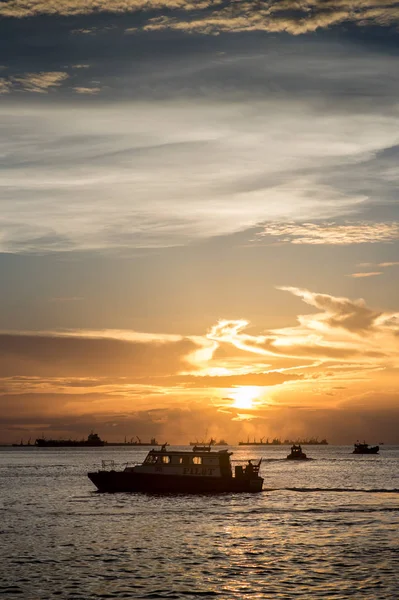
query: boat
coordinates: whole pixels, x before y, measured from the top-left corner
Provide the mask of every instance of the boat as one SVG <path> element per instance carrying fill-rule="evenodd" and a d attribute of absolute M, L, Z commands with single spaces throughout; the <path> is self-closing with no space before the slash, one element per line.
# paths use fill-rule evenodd
<path fill-rule="evenodd" d="M 193 446 L 193 451 L 196 452 L 210 452 L 211 450 L 211 445 L 198 444 Z"/>
<path fill-rule="evenodd" d="M 232 492 L 261 492 L 263 485 L 263 479 L 259 474 L 261 459 L 256 464 L 252 464 L 252 460 L 248 460 L 246 465 L 236 465 L 233 472 L 230 456 L 233 454 L 227 450 L 211 451 L 185 451 L 167 449 L 165 444 L 159 449 L 151 449 L 142 463 L 133 465 L 127 464 L 123 470 L 117 470 L 113 461 L 103 461 L 101 469 L 95 472 L 89 472 L 88 477 L 100 492 L 141 492 L 164 493 L 209 493 Z"/>
<path fill-rule="evenodd" d="M 203 442 L 205 441 L 199 442 L 198 441 L 194 442 L 190 441 L 189 444 L 191 446 L 197 447 L 204 446 L 212 446 L 216 444 L 216 440 L 212 438 L 210 438 L 209 442 Z"/>
<path fill-rule="evenodd" d="M 291 448 L 291 451 L 289 455 L 287 455 L 287 459 L 290 460 L 306 460 L 308 459 L 307 455 L 303 452 L 300 444 L 293 444 Z"/>
<path fill-rule="evenodd" d="M 256 438 L 252 441 L 249 440 L 249 437 L 246 442 L 244 441 L 239 441 L 239 446 L 263 446 L 272 444 L 275 445 L 281 444 L 281 441 L 276 438 L 271 442 L 267 441 L 263 442 L 264 438 L 260 438 L 260 441 L 256 441 Z"/>
<path fill-rule="evenodd" d="M 255 437 L 251 442 L 248 437 L 247 441 L 239 441 L 239 446 L 250 446 L 289 445 L 295 444 L 312 445 L 328 445 L 328 441 L 324 438 L 320 440 L 316 437 L 317 438 L 311 437 L 313 438 L 307 438 L 301 439 L 294 441 L 286 438 L 283 442 L 280 438 L 274 438 L 270 442 L 268 437 L 265 442 L 263 437 L 257 442 Z"/>
<path fill-rule="evenodd" d="M 59 440 L 40 438 L 36 439 L 35 446 L 40 447 L 96 447 L 103 446 L 107 443 L 102 440 L 97 433 L 91 432 L 86 440 L 59 439 Z"/>
<path fill-rule="evenodd" d="M 106 445 L 120 445 L 139 446 L 158 446 L 159 444 L 156 439 L 157 438 L 153 438 L 148 442 L 144 442 L 137 436 L 135 437 L 138 439 L 134 440 L 133 437 L 130 442 L 118 443 L 110 443 Z"/>
<path fill-rule="evenodd" d="M 375 446 L 371 447 L 366 443 L 355 442 L 354 447 L 353 454 L 377 454 L 379 451 L 379 446 Z"/>

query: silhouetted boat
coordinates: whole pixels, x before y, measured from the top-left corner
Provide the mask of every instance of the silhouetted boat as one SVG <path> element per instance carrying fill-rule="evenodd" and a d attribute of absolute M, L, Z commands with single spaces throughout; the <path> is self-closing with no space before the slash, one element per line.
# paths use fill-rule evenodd
<path fill-rule="evenodd" d="M 103 461 L 102 469 L 96 472 L 89 472 L 88 476 L 100 492 L 143 492 L 166 493 L 208 493 L 231 492 L 261 492 L 263 484 L 263 479 L 259 474 L 261 459 L 256 465 L 249 460 L 246 466 L 236 465 L 233 473 L 230 459 L 231 453 L 226 450 L 214 451 L 183 451 L 167 450 L 165 445 L 158 449 L 151 449 L 142 464 L 132 466 L 126 465 L 123 471 L 116 470 L 113 461 Z"/>
<path fill-rule="evenodd" d="M 260 441 L 256 441 L 256 438 L 251 442 L 248 437 L 247 442 L 243 441 L 239 441 L 239 445 L 242 446 L 254 446 L 275 445 L 280 445 L 281 441 L 280 440 L 276 438 L 271 442 L 267 441 L 263 442 L 264 438 L 260 438 Z"/>
<path fill-rule="evenodd" d="M 101 439 L 97 433 L 91 432 L 86 440 L 58 439 L 60 440 L 41 438 L 36 439 L 35 444 L 38 447 L 98 447 L 103 446 L 107 443 Z"/>
<path fill-rule="evenodd" d="M 287 455 L 287 459 L 290 460 L 306 460 L 308 459 L 307 455 L 303 452 L 300 444 L 295 444 L 291 447 L 291 451 L 289 455 Z"/>
<path fill-rule="evenodd" d="M 194 442 L 190 441 L 189 444 L 191 446 L 195 446 L 193 447 L 200 446 L 212 446 L 216 444 L 216 440 L 212 438 L 210 438 L 209 442 L 201 441 L 203 442 L 197 442 L 199 441 Z"/>
<path fill-rule="evenodd" d="M 271 441 L 267 438 L 265 442 L 263 437 L 257 442 L 255 438 L 252 442 L 248 439 L 245 443 L 245 441 L 239 441 L 239 445 L 244 446 L 253 446 L 286 445 L 298 444 L 309 445 L 328 445 L 328 442 L 324 437 L 320 442 L 318 438 L 308 438 L 293 440 L 286 439 L 283 441 L 279 438 L 275 438 Z"/>
<path fill-rule="evenodd" d="M 136 436 L 137 437 L 137 441 L 132 439 L 130 442 L 118 443 L 111 443 L 106 445 L 120 445 L 139 446 L 158 446 L 159 444 L 156 439 L 157 438 L 153 438 L 148 442 L 142 442 L 140 438 Z"/>
<path fill-rule="evenodd" d="M 204 445 L 198 444 L 193 446 L 193 451 L 196 452 L 210 452 L 211 450 L 211 445 Z"/>
<path fill-rule="evenodd" d="M 353 454 L 377 454 L 379 451 L 379 446 L 370 447 L 366 442 L 360 443 L 358 442 L 354 444 L 354 447 Z"/>

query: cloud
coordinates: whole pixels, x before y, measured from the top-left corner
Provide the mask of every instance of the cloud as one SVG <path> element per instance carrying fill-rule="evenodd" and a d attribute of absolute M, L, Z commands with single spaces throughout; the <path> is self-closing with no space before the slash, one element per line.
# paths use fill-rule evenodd
<path fill-rule="evenodd" d="M 65 430 L 80 431 L 78 421 L 105 428 L 112 422 L 121 425 L 113 437 L 135 431 L 140 435 L 158 424 L 155 432 L 166 435 L 172 413 L 181 423 L 181 429 L 169 429 L 180 442 L 182 434 L 198 435 L 198 428 L 190 429 L 187 411 L 202 410 L 204 423 L 212 417 L 214 409 L 221 410 L 224 433 L 217 431 L 220 437 L 232 434 L 241 436 L 249 430 L 234 429 L 234 424 L 250 420 L 253 434 L 293 436 L 298 425 L 306 435 L 340 436 L 338 429 L 329 426 L 328 414 L 334 424 L 336 412 L 318 408 L 318 404 L 335 406 L 340 415 L 354 415 L 351 400 L 376 381 L 383 392 L 396 385 L 399 362 L 399 314 L 374 310 L 363 301 L 323 294 L 293 287 L 285 289 L 319 312 L 298 315 L 297 325 L 250 334 L 247 320 L 220 320 L 205 335 L 187 336 L 118 330 L 0 333 L 0 401 L 3 429 L 8 437 L 18 429 L 33 432 L 44 427 L 49 431 Z M 259 386 L 259 397 L 252 410 L 234 408 L 226 396 L 246 386 Z M 363 431 L 371 409 L 357 402 L 360 413 L 358 428 Z M 320 416 L 319 428 L 313 429 L 315 413 Z M 392 417 L 392 402 L 388 399 L 385 408 Z M 300 409 L 309 416 L 294 419 Z M 332 390 L 346 390 L 342 394 Z M 290 410 L 291 404 L 299 410 Z"/>
<path fill-rule="evenodd" d="M 81 94 L 86 94 L 91 95 L 99 93 L 101 90 L 101 88 L 99 87 L 74 87 L 73 89 L 76 93 Z"/>
<path fill-rule="evenodd" d="M 348 277 L 357 278 L 365 278 L 377 276 L 382 274 L 382 272 L 357 272 L 359 273 L 354 273 L 347 275 Z"/>
<path fill-rule="evenodd" d="M 15 76 L 11 78 L 12 85 L 17 87 L 25 91 L 39 93 L 46 93 L 49 89 L 60 86 L 62 82 L 66 80 L 69 76 L 67 73 L 54 71 L 53 72 L 49 72 L 27 73 L 20 76 Z"/>
<path fill-rule="evenodd" d="M 0 77 L 0 95 L 3 94 L 10 93 L 11 83 L 7 78 L 2 77 Z"/>
<path fill-rule="evenodd" d="M 389 222 L 381 223 L 371 222 L 345 222 L 343 225 L 335 222 L 279 223 L 269 223 L 264 226 L 263 230 L 257 234 L 257 237 L 271 236 L 277 238 L 278 243 L 307 244 L 313 244 L 342 245 L 372 243 L 385 243 L 399 240 L 399 222 Z"/>
<path fill-rule="evenodd" d="M 285 32 L 295 35 L 307 33 L 344 23 L 352 23 L 359 26 L 372 25 L 391 26 L 399 23 L 399 2 L 395 0 L 358 0 L 355 7 L 349 0 L 309 0 L 303 5 L 294 0 L 271 0 L 261 3 L 256 0 L 244 0 L 240 2 L 217 0 L 153 0 L 149 4 L 148 0 L 59 0 L 55 3 L 51 0 L 24 0 L 9 0 L 0 4 L 0 16 L 17 18 L 32 17 L 41 15 L 62 16 L 86 15 L 96 13 L 131 13 L 140 12 L 146 18 L 142 29 L 149 31 L 168 29 L 206 34 L 252 31 Z"/>
<path fill-rule="evenodd" d="M 69 77 L 68 73 L 55 71 L 42 72 L 30 73 L 26 73 L 16 76 L 0 77 L 0 95 L 14 91 L 23 91 L 39 93 L 46 93 L 51 89 L 58 87 Z"/>
<path fill-rule="evenodd" d="M 93 333 L 72 332 L 68 334 L 41 334 L 0 334 L 0 377 L 24 376 L 55 377 L 115 377 L 142 379 L 150 375 L 171 375 L 187 367 L 185 357 L 200 347 L 194 342 L 180 338 L 171 340 L 166 336 L 136 335 L 130 331 L 122 338 L 120 333 L 102 332 L 97 334 Z"/>
<path fill-rule="evenodd" d="M 391 262 L 371 263 L 359 263 L 358 267 L 371 267 L 386 268 L 395 266 L 399 266 L 399 262 L 395 261 L 397 262 Z"/>
<path fill-rule="evenodd" d="M 296 243 L 355 243 L 392 240 L 399 230 L 396 222 L 376 224 L 357 222 L 344 226 L 321 225 L 303 226 L 291 222 L 305 218 L 336 218 L 361 211 L 368 199 L 361 190 L 339 191 L 339 175 L 328 186 L 323 181 L 330 169 L 351 161 L 355 171 L 363 157 L 392 142 L 397 130 L 396 118 L 384 117 L 377 132 L 364 126 L 369 119 L 354 121 L 348 138 L 347 117 L 335 113 L 326 123 L 325 115 L 314 113 L 310 105 L 293 108 L 289 102 L 217 102 L 212 100 L 202 103 L 187 101 L 143 102 L 115 105 L 91 106 L 89 113 L 85 106 L 4 107 L 0 113 L 6 125 L 0 148 L 4 158 L 0 186 L 2 194 L 2 211 L 0 227 L 0 251 L 18 253 L 142 247 L 161 247 L 185 245 L 197 240 L 251 229 L 268 220 L 267 231 L 273 239 L 288 239 Z M 290 147 L 290 158 L 287 162 L 287 145 L 292 134 L 298 142 Z M 373 202 L 385 197 L 382 192 Z M 391 184 L 384 180 L 388 192 Z"/>
<path fill-rule="evenodd" d="M 302 322 L 315 326 L 326 325 L 333 328 L 339 327 L 355 333 L 363 333 L 372 331 L 375 327 L 378 320 L 383 314 L 367 307 L 363 299 L 353 300 L 322 294 L 314 293 L 304 289 L 289 287 L 279 287 L 279 289 L 290 292 L 299 297 L 308 304 L 322 310 L 324 312 L 309 317 L 302 317 Z"/>

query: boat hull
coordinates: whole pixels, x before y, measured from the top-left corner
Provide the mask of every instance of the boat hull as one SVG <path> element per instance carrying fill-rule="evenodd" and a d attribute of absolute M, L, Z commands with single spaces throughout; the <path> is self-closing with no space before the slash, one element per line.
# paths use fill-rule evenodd
<path fill-rule="evenodd" d="M 287 460 L 291 460 L 298 461 L 308 460 L 308 457 L 306 455 L 300 456 L 294 456 L 288 455 L 287 458 Z"/>
<path fill-rule="evenodd" d="M 144 473 L 136 473 L 120 471 L 99 471 L 88 473 L 88 477 L 100 492 L 132 492 L 167 493 L 212 493 L 235 492 L 262 492 L 263 478 L 209 477 L 201 477 L 174 475 L 156 475 Z"/>
<path fill-rule="evenodd" d="M 373 454 L 377 454 L 379 451 L 379 446 L 375 446 L 377 447 L 371 447 L 367 449 L 355 449 L 353 452 L 353 454 L 367 454 L 365 455 Z"/>

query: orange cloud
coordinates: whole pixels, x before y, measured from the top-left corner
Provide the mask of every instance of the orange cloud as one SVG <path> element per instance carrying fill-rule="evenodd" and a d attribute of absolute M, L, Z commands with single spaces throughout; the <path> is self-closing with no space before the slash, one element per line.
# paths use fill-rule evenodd
<path fill-rule="evenodd" d="M 347 276 L 354 278 L 365 278 L 370 277 L 377 276 L 382 274 L 382 272 L 359 272 L 357 273 L 350 274 Z"/>

